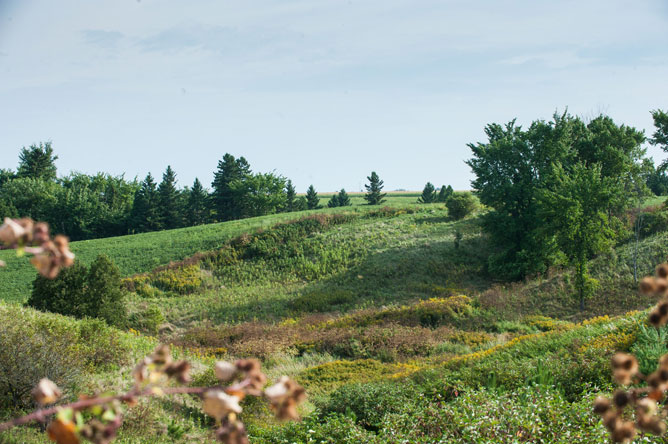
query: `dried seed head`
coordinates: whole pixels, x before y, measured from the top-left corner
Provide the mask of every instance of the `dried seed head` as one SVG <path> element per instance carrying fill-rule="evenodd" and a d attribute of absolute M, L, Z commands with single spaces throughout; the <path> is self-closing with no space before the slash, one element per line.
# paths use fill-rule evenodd
<path fill-rule="evenodd" d="M 668 281 L 664 278 L 656 278 L 655 281 L 655 289 L 656 293 L 660 293 L 661 294 L 665 293 L 668 288 Z"/>
<path fill-rule="evenodd" d="M 652 277 L 644 277 L 640 282 L 639 287 L 641 292 L 645 294 L 649 294 L 657 292 L 656 291 L 656 286 L 655 279 Z"/>
<path fill-rule="evenodd" d="M 272 408 L 275 410 L 278 418 L 283 420 L 290 419 L 298 419 L 297 406 L 306 398 L 305 390 L 295 382 L 291 380 L 286 376 L 282 376 L 278 383 L 277 383 L 265 389 L 264 394 L 268 398 Z"/>
<path fill-rule="evenodd" d="M 629 443 L 634 437 L 636 433 L 635 424 L 631 422 L 622 422 L 617 428 L 612 431 L 611 436 L 614 442 L 619 443 Z"/>
<path fill-rule="evenodd" d="M 631 372 L 636 372 L 638 368 L 638 364 L 636 359 L 633 355 L 625 353 L 619 352 L 613 355 L 611 362 L 613 369 L 620 369 L 625 370 Z"/>
<path fill-rule="evenodd" d="M 603 424 L 609 431 L 613 431 L 621 426 L 622 422 L 618 414 L 611 410 L 603 415 L 603 421 L 602 419 Z"/>
<path fill-rule="evenodd" d="M 616 406 L 621 409 L 628 405 L 631 400 L 630 396 L 629 395 L 626 391 L 621 390 L 617 390 L 613 395 L 613 401 L 615 405 Z"/>
<path fill-rule="evenodd" d="M 662 316 L 661 315 L 657 310 L 653 310 L 649 315 L 648 320 L 649 323 L 655 327 L 660 327 L 664 324 L 666 323 L 666 317 Z"/>
<path fill-rule="evenodd" d="M 228 382 L 234 379 L 238 372 L 238 368 L 234 364 L 224 361 L 220 361 L 215 364 L 214 371 L 217 379 L 223 382 Z"/>
<path fill-rule="evenodd" d="M 247 444 L 249 443 L 245 427 L 241 421 L 234 419 L 236 420 L 230 421 L 228 420 L 224 421 L 220 428 L 216 429 L 216 439 L 226 444 Z"/>
<path fill-rule="evenodd" d="M 657 435 L 662 435 L 666 430 L 666 425 L 662 418 L 658 416 L 643 415 L 639 415 L 636 422 L 637 426 L 643 431 Z"/>
<path fill-rule="evenodd" d="M 260 362 L 256 359 L 244 359 L 236 361 L 236 367 L 241 371 L 247 373 L 255 372 L 256 371 L 260 371 L 261 367 Z"/>
<path fill-rule="evenodd" d="M 50 404 L 56 402 L 60 397 L 62 393 L 55 383 L 50 380 L 46 378 L 42 378 L 39 382 L 37 386 L 32 390 L 32 394 L 36 402 L 40 404 Z"/>
<path fill-rule="evenodd" d="M 162 344 L 158 345 L 150 357 L 152 363 L 158 365 L 167 365 L 171 363 L 172 359 L 170 349 L 168 345 Z"/>
<path fill-rule="evenodd" d="M 47 429 L 47 433 L 51 441 L 54 441 L 59 444 L 79 444 L 79 439 L 76 431 L 76 427 L 73 422 L 59 418 L 55 418 L 49 425 Z"/>
<path fill-rule="evenodd" d="M 239 399 L 235 396 L 231 396 L 220 390 L 209 390 L 204 395 L 203 409 L 205 413 L 219 420 L 221 420 L 226 417 L 230 413 L 239 413 L 243 410 L 239 404 Z"/>
<path fill-rule="evenodd" d="M 661 278 L 667 278 L 668 276 L 668 263 L 661 263 L 663 264 L 659 264 L 656 268 L 656 275 Z"/>
<path fill-rule="evenodd" d="M 191 367 L 189 361 L 181 360 L 174 363 L 168 365 L 165 370 L 166 375 L 171 378 L 175 378 L 179 383 L 184 384 L 190 382 L 190 369 Z"/>
<path fill-rule="evenodd" d="M 2 226 L 0 226 L 0 241 L 6 245 L 14 245 L 25 235 L 26 231 L 18 222 L 14 220 L 9 218 L 5 218 Z"/>
<path fill-rule="evenodd" d="M 602 415 L 609 411 L 611 407 L 611 403 L 609 399 L 601 396 L 599 396 L 595 399 L 594 403 L 594 407 L 593 411 L 597 414 Z"/>
<path fill-rule="evenodd" d="M 668 314 L 668 301 L 666 300 L 662 300 L 662 301 L 658 303 L 655 310 L 660 316 L 665 318 Z"/>
<path fill-rule="evenodd" d="M 132 375 L 136 383 L 136 384 L 140 384 L 144 382 L 148 377 L 148 366 L 152 361 L 146 357 L 136 365 L 132 372 Z"/>

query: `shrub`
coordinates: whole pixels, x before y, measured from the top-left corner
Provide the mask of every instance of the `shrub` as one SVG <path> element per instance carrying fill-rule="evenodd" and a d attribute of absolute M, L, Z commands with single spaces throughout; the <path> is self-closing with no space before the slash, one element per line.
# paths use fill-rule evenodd
<path fill-rule="evenodd" d="M 161 311 L 158 307 L 151 306 L 130 315 L 129 320 L 129 325 L 133 328 L 137 330 L 151 335 L 155 335 L 158 333 L 160 325 L 167 321 Z"/>
<path fill-rule="evenodd" d="M 476 201 L 470 192 L 454 192 L 449 198 L 446 203 L 446 208 L 447 206 L 449 216 L 454 220 L 460 220 L 472 213 L 475 209 L 476 205 Z"/>
<path fill-rule="evenodd" d="M 182 295 L 192 293 L 199 289 L 202 284 L 202 275 L 200 269 L 197 265 L 191 265 L 180 268 L 163 270 L 154 275 L 151 281 L 154 286 L 164 291 L 171 291 Z"/>
<path fill-rule="evenodd" d="M 123 303 L 123 294 L 121 290 L 120 274 L 118 269 L 105 255 L 99 255 L 88 270 L 85 265 L 77 261 L 73 266 L 65 269 L 54 279 L 48 279 L 38 275 L 33 283 L 33 290 L 27 304 L 35 308 L 78 318 L 89 317 L 94 317 L 103 319 L 111 325 L 121 327 L 125 326 L 127 319 L 126 309 Z"/>

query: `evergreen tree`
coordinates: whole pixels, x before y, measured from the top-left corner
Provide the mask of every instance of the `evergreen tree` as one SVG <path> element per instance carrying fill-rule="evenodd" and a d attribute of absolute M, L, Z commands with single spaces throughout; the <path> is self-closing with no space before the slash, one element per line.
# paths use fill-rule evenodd
<path fill-rule="evenodd" d="M 367 191 L 365 198 L 369 205 L 375 205 L 380 204 L 384 201 L 385 193 L 381 193 L 384 183 L 374 171 L 370 174 L 372 175 L 367 177 L 369 184 L 364 184 Z"/>
<path fill-rule="evenodd" d="M 168 229 L 177 228 L 183 226 L 183 213 L 182 200 L 179 192 L 176 187 L 176 174 L 169 164 L 157 189 L 158 195 L 158 209 L 161 228 Z"/>
<path fill-rule="evenodd" d="M 127 312 L 123 300 L 123 294 L 121 290 L 121 283 L 120 272 L 117 266 L 105 255 L 99 255 L 91 264 L 87 276 L 87 287 L 86 296 L 89 303 L 87 316 L 102 318 L 109 324 L 119 327 L 124 327 L 127 319 Z"/>
<path fill-rule="evenodd" d="M 315 189 L 313 185 L 310 185 L 308 189 L 306 194 L 307 208 L 309 210 L 321 208 L 319 204 L 320 199 L 319 198 Z"/>
<path fill-rule="evenodd" d="M 296 210 L 296 190 L 291 180 L 288 180 L 286 184 L 286 195 L 285 212 L 291 212 Z"/>
<path fill-rule="evenodd" d="M 186 205 L 187 211 L 186 217 L 187 223 L 190 226 L 205 224 L 210 221 L 209 214 L 209 207 L 208 202 L 209 198 L 208 194 L 202 185 L 200 181 L 196 178 L 191 189 L 187 192 L 187 201 Z"/>
<path fill-rule="evenodd" d="M 431 203 L 435 202 L 437 196 L 436 191 L 434 185 L 429 182 L 428 181 L 423 190 L 422 195 L 418 199 L 418 203 Z"/>
<path fill-rule="evenodd" d="M 0 187 L 10 180 L 14 179 L 16 176 L 13 171 L 12 171 L 8 169 L 0 169 Z"/>
<path fill-rule="evenodd" d="M 240 196 L 231 189 L 231 183 L 236 180 L 243 180 L 251 174 L 250 165 L 243 156 L 236 160 L 231 154 L 226 153 L 221 161 L 218 162 L 218 168 L 214 175 L 212 199 L 212 203 L 218 219 L 222 221 L 238 219 L 241 217 L 241 207 Z"/>
<path fill-rule="evenodd" d="M 136 193 L 130 219 L 131 220 L 130 229 L 137 232 L 155 231 L 161 229 L 159 214 L 158 209 L 159 198 L 156 184 L 151 174 L 149 172 L 145 179 Z"/>
<path fill-rule="evenodd" d="M 293 211 L 304 211 L 308 209 L 308 204 L 307 200 L 305 196 L 300 196 L 296 199 L 295 204 L 295 210 Z"/>
<path fill-rule="evenodd" d="M 327 205 L 329 208 L 338 207 L 340 206 L 339 199 L 339 197 L 337 193 L 334 193 L 329 200 Z"/>
<path fill-rule="evenodd" d="M 339 206 L 351 206 L 352 204 L 349 196 L 346 192 L 344 188 L 342 188 L 339 193 L 338 196 L 338 200 Z"/>
<path fill-rule="evenodd" d="M 449 185 L 446 187 L 444 184 L 440 189 L 440 190 L 436 199 L 437 202 L 446 203 L 450 197 L 451 196 L 453 195 L 453 188 Z"/>
<path fill-rule="evenodd" d="M 31 145 L 29 149 L 23 148 L 19 155 L 19 164 L 17 172 L 17 177 L 39 179 L 49 181 L 55 181 L 57 170 L 55 165 L 55 161 L 59 157 L 53 154 L 53 149 L 50 142 L 42 143 L 40 142 L 39 146 L 35 145 Z"/>

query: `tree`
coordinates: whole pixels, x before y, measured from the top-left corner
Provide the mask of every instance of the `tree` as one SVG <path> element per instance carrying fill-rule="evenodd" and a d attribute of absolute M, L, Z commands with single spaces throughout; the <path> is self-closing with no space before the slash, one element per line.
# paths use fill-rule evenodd
<path fill-rule="evenodd" d="M 205 224 L 210 221 L 209 212 L 209 206 L 208 202 L 209 198 L 208 194 L 202 185 L 198 178 L 196 178 L 191 189 L 187 192 L 186 215 L 186 220 L 188 225 L 191 226 Z"/>
<path fill-rule="evenodd" d="M 540 197 L 542 219 L 547 224 L 542 228 L 556 234 L 557 244 L 566 257 L 569 264 L 575 267 L 576 278 L 575 283 L 579 295 L 580 309 L 584 311 L 584 301 L 591 293 L 597 282 L 588 275 L 588 262 L 592 256 L 609 249 L 615 237 L 615 233 L 608 210 L 620 191 L 613 178 L 602 176 L 602 165 L 596 164 L 588 167 L 581 161 L 568 172 L 560 165 L 556 164 L 553 182 L 549 189 L 541 190 Z"/>
<path fill-rule="evenodd" d="M 124 328 L 127 321 L 127 311 L 123 299 L 123 294 L 121 288 L 121 283 L 120 272 L 117 266 L 105 255 L 99 255 L 91 264 L 87 276 L 86 296 L 89 301 L 89 312 L 85 315 L 104 319 L 109 325 Z"/>
<path fill-rule="evenodd" d="M 384 201 L 385 193 L 381 193 L 384 183 L 374 171 L 370 174 L 372 175 L 367 177 L 369 184 L 364 184 L 367 191 L 365 198 L 369 205 L 375 205 L 380 204 Z"/>
<path fill-rule="evenodd" d="M 132 210 L 130 228 L 134 231 L 140 232 L 153 231 L 161 229 L 160 217 L 158 209 L 159 197 L 156 184 L 151 174 L 149 172 L 136 193 Z"/>
<path fill-rule="evenodd" d="M 182 200 L 179 192 L 176 187 L 176 174 L 169 164 L 163 176 L 162 181 L 157 188 L 158 202 L 158 215 L 162 229 L 168 229 L 177 228 L 183 226 L 183 211 Z"/>
<path fill-rule="evenodd" d="M 338 204 L 343 207 L 346 206 L 351 206 L 352 204 L 349 196 L 343 187 L 338 194 Z"/>
<path fill-rule="evenodd" d="M 271 173 L 259 173 L 247 175 L 242 179 L 237 179 L 230 184 L 230 190 L 238 207 L 240 217 L 253 217 L 276 213 L 285 206 L 286 196 L 285 190 L 286 184 L 285 178 Z"/>
<path fill-rule="evenodd" d="M 475 209 L 476 205 L 476 201 L 470 192 L 459 192 L 454 194 L 446 201 L 446 206 L 448 210 L 448 215 L 454 220 L 460 220 L 472 213 Z"/>
<path fill-rule="evenodd" d="M 321 208 L 319 204 L 320 200 L 316 191 L 313 185 L 310 185 L 308 189 L 307 190 L 306 197 L 307 205 L 307 209 L 311 210 Z"/>
<path fill-rule="evenodd" d="M 449 198 L 453 193 L 453 189 L 449 184 L 448 186 L 442 185 L 438 194 L 436 201 L 442 203 L 446 203 Z"/>
<path fill-rule="evenodd" d="M 214 174 L 214 179 L 212 183 L 213 192 L 211 201 L 218 219 L 222 221 L 238 219 L 241 217 L 241 203 L 231 189 L 230 184 L 234 181 L 243 180 L 251 174 L 250 165 L 243 156 L 237 159 L 227 152 L 219 162 L 217 170 Z"/>
<path fill-rule="evenodd" d="M 308 209 L 308 202 L 305 196 L 300 196 L 296 199 L 295 204 L 294 211 L 304 211 Z"/>
<path fill-rule="evenodd" d="M 418 199 L 418 203 L 432 203 L 436 201 L 437 194 L 434 185 L 429 182 L 427 182 L 420 197 Z"/>
<path fill-rule="evenodd" d="M 51 142 L 44 143 L 40 142 L 39 145 L 31 145 L 27 150 L 24 146 L 19 155 L 19 165 L 17 171 L 17 176 L 24 178 L 42 179 L 48 181 L 54 181 L 56 178 L 57 170 L 54 162 L 59 158 L 54 154 Z"/>
<path fill-rule="evenodd" d="M 654 125 L 656 129 L 649 141 L 651 145 L 659 146 L 664 152 L 668 152 L 668 113 L 661 110 L 655 110 L 651 112 L 653 119 Z M 668 160 L 664 160 L 658 169 L 662 171 L 665 170 L 668 164 Z"/>
<path fill-rule="evenodd" d="M 0 169 L 0 187 L 1 187 L 6 183 L 16 177 L 15 173 L 11 170 L 7 169 Z"/>
<path fill-rule="evenodd" d="M 330 198 L 327 205 L 330 208 L 336 207 L 340 206 L 339 202 L 339 198 L 338 193 L 334 193 Z"/>
<path fill-rule="evenodd" d="M 286 187 L 286 191 L 285 212 L 291 212 L 296 210 L 296 190 L 291 180 L 287 180 Z"/>

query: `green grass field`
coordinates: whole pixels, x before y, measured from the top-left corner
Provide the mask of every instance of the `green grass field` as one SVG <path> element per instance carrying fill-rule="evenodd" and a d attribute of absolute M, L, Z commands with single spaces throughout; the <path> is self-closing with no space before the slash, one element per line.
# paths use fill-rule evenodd
<path fill-rule="evenodd" d="M 64 385 L 71 393 L 128 389 L 132 365 L 160 341 L 174 344 L 178 353 L 193 362 L 196 383 L 211 381 L 210 366 L 218 359 L 259 357 L 271 381 L 286 374 L 305 386 L 310 396 L 301 409 L 303 423 L 277 423 L 263 403 L 247 402 L 243 416 L 253 443 L 472 443 L 532 443 L 537 442 L 608 443 L 607 433 L 591 410 L 591 402 L 598 393 L 609 394 L 614 388 L 609 367 L 610 354 L 620 350 L 648 357 L 641 365 L 647 368 L 658 358 L 644 327 L 645 311 L 655 300 L 638 293 L 633 278 L 634 244 L 619 244 L 611 253 L 593 260 L 590 270 L 600 285 L 580 313 L 569 269 L 557 269 L 521 283 L 501 284 L 485 271 L 490 250 L 477 215 L 453 222 L 442 204 L 416 205 L 417 194 L 404 194 L 386 208 L 360 206 L 281 215 L 184 229 L 74 243 L 73 250 L 85 262 L 104 252 L 119 264 L 126 279 L 132 331 L 126 334 L 87 320 L 79 321 L 0 302 L 0 346 L 16 337 L 41 338 L 39 344 L 68 344 L 65 356 L 78 370 Z M 214 442 L 209 423 L 202 421 L 197 399 L 182 397 L 144 401 L 129 412 L 118 443 Z M 6 301 L 22 302 L 34 275 L 25 258 L 10 258 L 8 269 L 0 271 Z M 647 274 L 668 255 L 668 231 L 643 238 L 637 249 L 639 276 Z M 2 443 L 45 442 L 38 428 L 23 428 L 1 436 Z M 12 408 L 2 407 L 0 416 L 12 414 Z M 24 346 L 35 346 L 32 338 Z"/>

